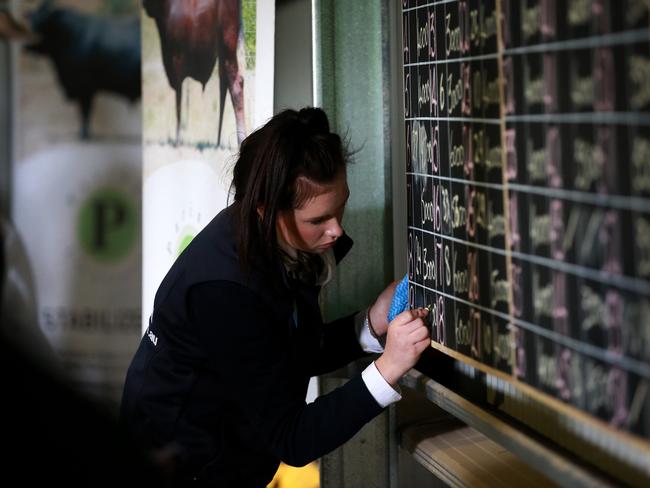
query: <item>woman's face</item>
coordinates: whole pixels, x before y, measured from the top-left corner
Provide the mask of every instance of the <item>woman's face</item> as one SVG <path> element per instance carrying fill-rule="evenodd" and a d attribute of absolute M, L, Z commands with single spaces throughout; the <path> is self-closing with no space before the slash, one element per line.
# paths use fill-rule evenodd
<path fill-rule="evenodd" d="M 313 253 L 322 253 L 333 246 L 335 242 L 343 233 L 341 222 L 349 193 L 345 171 L 341 171 L 332 184 L 324 186 L 324 192 L 317 195 L 304 203 L 301 208 L 280 212 L 277 219 L 277 226 L 278 236 L 291 247 L 303 251 Z"/>

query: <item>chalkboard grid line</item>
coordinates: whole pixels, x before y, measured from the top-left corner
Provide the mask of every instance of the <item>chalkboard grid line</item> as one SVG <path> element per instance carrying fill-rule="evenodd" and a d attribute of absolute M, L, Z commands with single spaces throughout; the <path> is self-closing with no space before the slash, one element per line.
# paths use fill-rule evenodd
<path fill-rule="evenodd" d="M 563 124 L 615 125 L 650 126 L 650 114 L 639 112 L 578 112 L 576 113 L 554 113 L 518 115 L 509 115 L 505 116 L 506 123 L 518 123 Z M 455 117 L 417 116 L 419 117 L 407 117 L 404 121 L 417 122 L 415 121 L 458 122 L 496 125 L 501 123 L 499 119 L 489 118 Z"/>
<path fill-rule="evenodd" d="M 414 7 L 407 8 L 402 10 L 404 12 L 408 12 L 423 8 L 450 3 L 458 3 L 458 0 L 438 0 L 422 5 L 418 5 Z"/>
<path fill-rule="evenodd" d="M 584 49 L 600 47 L 610 47 L 618 45 L 627 45 L 642 42 L 646 42 L 650 36 L 650 29 L 640 29 L 638 30 L 608 34 L 596 37 L 576 39 L 518 47 L 504 50 L 503 56 L 509 56 L 551 52 L 556 51 Z M 409 63 L 404 64 L 404 67 L 416 67 L 421 66 L 495 59 L 499 59 L 500 53 L 491 53 L 487 54 L 462 57 L 456 57 Z"/>
<path fill-rule="evenodd" d="M 504 185 L 500 183 L 494 183 L 484 182 L 444 176 L 438 175 L 433 175 L 426 173 L 410 172 L 406 172 L 406 176 L 416 176 L 426 178 L 431 178 L 455 183 L 462 184 L 496 190 L 501 191 L 504 189 Z"/>
<path fill-rule="evenodd" d="M 404 67 L 417 67 L 422 66 L 444 64 L 458 62 L 462 62 L 488 60 L 499 59 L 499 54 L 497 53 L 491 54 L 477 55 L 460 58 L 450 58 L 428 61 L 409 63 L 404 64 Z"/>
<path fill-rule="evenodd" d="M 547 187 L 542 188 L 534 185 L 524 185 L 516 183 L 509 183 L 509 188 L 516 191 L 535 194 L 548 197 L 581 203 L 591 204 L 597 206 L 621 210 L 625 210 L 645 213 L 650 212 L 650 200 L 646 198 L 641 197 L 607 194 L 595 193 L 557 188 Z"/>
<path fill-rule="evenodd" d="M 509 182 L 508 189 L 527 194 L 534 194 L 545 197 L 579 203 L 589 204 L 600 207 L 644 213 L 650 213 L 650 199 L 641 197 L 607 194 L 603 194 L 557 188 L 545 187 Z M 424 173 L 410 172 L 406 172 L 407 175 L 436 179 L 448 182 L 502 191 L 504 188 L 504 184 L 484 182 Z"/>
<path fill-rule="evenodd" d="M 483 306 L 409 280 L 410 284 L 414 285 L 447 298 L 500 318 L 507 322 L 512 323 L 537 335 L 545 338 L 555 343 L 562 345 L 580 353 L 630 372 L 632 372 L 646 379 L 650 379 L 650 365 L 626 356 L 621 356 L 614 353 L 560 334 L 537 325 L 509 315 Z"/>
<path fill-rule="evenodd" d="M 650 296 L 650 282 L 643 279 L 609 273 L 604 271 L 592 269 L 550 258 L 513 251 L 508 252 L 504 249 L 464 240 L 459 238 L 412 226 L 408 226 L 408 229 L 425 233 L 460 244 L 503 256 L 507 258 L 511 257 L 537 265 L 542 266 L 608 285 L 614 286 L 627 291 L 648 296 Z"/>
<path fill-rule="evenodd" d="M 650 114 L 639 112 L 604 112 L 551 113 L 541 114 L 511 115 L 505 115 L 506 123 L 518 122 L 552 124 L 582 124 L 605 125 L 619 125 L 646 126 L 650 125 Z"/>
<path fill-rule="evenodd" d="M 504 56 L 534 53 L 545 53 L 555 51 L 585 49 L 631 44 L 642 42 L 647 42 L 650 35 L 650 29 L 645 28 L 641 29 L 599 35 L 594 37 L 557 41 L 513 48 L 505 49 Z"/>
<path fill-rule="evenodd" d="M 418 121 L 422 120 L 431 121 L 463 122 L 475 123 L 482 124 L 487 124 L 500 125 L 500 120 L 492 118 L 482 118 L 460 117 L 414 117 L 412 118 L 405 118 L 405 121 Z"/>
<path fill-rule="evenodd" d="M 504 56 L 505 47 L 504 42 L 503 23 L 497 20 L 496 25 L 497 30 L 498 72 L 499 104 L 500 136 L 500 143 L 502 148 L 507 148 L 506 125 L 505 115 L 507 111 L 506 106 L 506 86 Z M 507 224 L 511 222 L 509 198 L 509 191 L 508 162 L 508 151 L 501 149 L 501 157 L 502 183 L 504 190 L 502 194 L 504 219 Z M 506 268 L 508 288 L 508 316 L 515 317 L 515 312 L 514 283 L 512 258 L 506 255 Z M 505 225 L 505 249 L 512 250 L 512 231 L 509 225 Z M 495 0 L 497 19 L 505 19 L 501 1 Z M 517 364 L 516 347 L 511 347 L 510 354 L 511 365 Z M 516 344 L 516 331 L 510 327 L 510 340 L 512 345 Z M 488 266 L 492 267 L 490 258 Z"/>

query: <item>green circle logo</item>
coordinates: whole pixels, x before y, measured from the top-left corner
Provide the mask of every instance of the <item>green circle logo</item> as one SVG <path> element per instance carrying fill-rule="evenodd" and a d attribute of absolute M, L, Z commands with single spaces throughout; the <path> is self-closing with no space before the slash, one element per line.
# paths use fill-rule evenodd
<path fill-rule="evenodd" d="M 181 237 L 178 247 L 177 252 L 177 258 L 181 254 L 190 243 L 193 239 L 195 237 L 194 233 L 187 233 Z"/>
<path fill-rule="evenodd" d="M 138 219 L 129 198 L 114 189 L 108 188 L 102 188 L 93 192 L 81 207 L 78 224 L 78 235 L 83 249 L 91 256 L 101 261 L 114 262 L 124 257 L 135 243 L 138 233 L 137 223 Z"/>

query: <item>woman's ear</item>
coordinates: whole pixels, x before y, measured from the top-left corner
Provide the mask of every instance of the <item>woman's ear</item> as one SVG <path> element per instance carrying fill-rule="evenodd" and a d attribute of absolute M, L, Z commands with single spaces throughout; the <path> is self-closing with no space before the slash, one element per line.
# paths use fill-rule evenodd
<path fill-rule="evenodd" d="M 262 205 L 258 205 L 256 211 L 257 209 L 257 213 L 260 219 L 263 219 L 264 217 L 264 206 Z"/>

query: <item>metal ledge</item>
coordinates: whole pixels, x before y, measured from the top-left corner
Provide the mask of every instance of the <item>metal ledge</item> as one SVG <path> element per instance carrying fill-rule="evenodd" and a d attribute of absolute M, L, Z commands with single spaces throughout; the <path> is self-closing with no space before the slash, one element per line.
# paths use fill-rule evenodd
<path fill-rule="evenodd" d="M 401 446 L 410 452 L 414 459 L 448 486 L 459 488 L 469 487 L 474 488 L 489 488 L 493 486 L 520 486 L 553 487 L 558 486 L 541 473 L 530 467 L 505 448 L 452 416 L 448 415 L 426 424 L 412 425 L 401 431 Z"/>
<path fill-rule="evenodd" d="M 573 487 L 615 486 L 620 484 L 604 475 L 594 471 L 543 440 L 536 438 L 465 399 L 453 391 L 419 372 L 412 370 L 401 381 L 402 386 L 418 391 L 429 400 L 453 416 L 493 441 L 507 449 L 517 457 L 544 474 L 560 486 Z M 424 437 L 415 442 L 413 437 L 414 431 L 404 431 L 402 437 L 402 445 L 411 451 L 416 459 L 426 468 L 454 486 L 465 486 L 460 478 L 446 467 L 442 466 L 439 457 L 439 446 L 434 437 Z"/>

